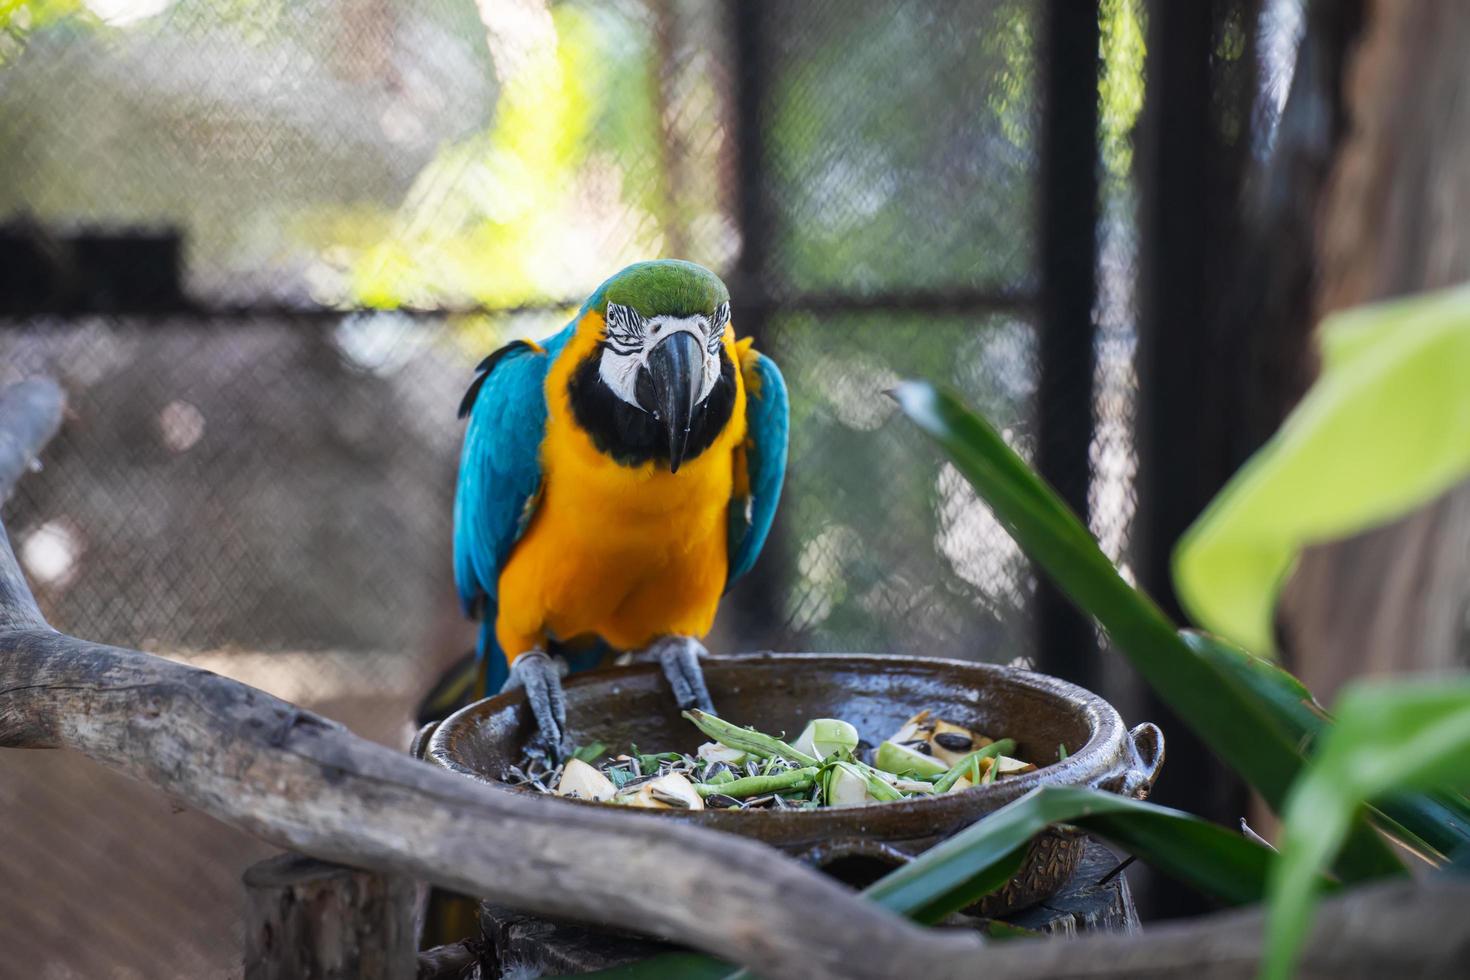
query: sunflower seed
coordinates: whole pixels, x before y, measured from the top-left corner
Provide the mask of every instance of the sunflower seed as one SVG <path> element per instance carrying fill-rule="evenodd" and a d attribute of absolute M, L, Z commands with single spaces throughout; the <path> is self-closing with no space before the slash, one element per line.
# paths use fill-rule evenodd
<path fill-rule="evenodd" d="M 957 752 L 970 750 L 974 742 L 971 737 L 953 732 L 944 732 L 934 736 L 934 742 L 944 749 Z"/>
<path fill-rule="evenodd" d="M 625 781 L 619 789 L 619 795 L 630 789 L 635 788 L 659 778 L 655 775 L 651 774 L 636 777 Z"/>
<path fill-rule="evenodd" d="M 650 796 L 654 799 L 675 808 L 686 809 L 690 809 L 690 803 L 683 796 L 667 793 L 656 787 L 652 787 L 649 791 Z"/>

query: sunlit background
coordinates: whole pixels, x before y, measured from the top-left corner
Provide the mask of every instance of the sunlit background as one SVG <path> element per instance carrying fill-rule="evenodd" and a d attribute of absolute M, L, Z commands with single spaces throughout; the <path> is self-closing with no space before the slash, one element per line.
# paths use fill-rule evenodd
<path fill-rule="evenodd" d="M 1041 364 L 1038 319 L 1042 86 L 1041 5 L 1023 1 L 771 3 L 753 30 L 738 3 L 505 0 L 0 0 L 0 218 L 46 242 L 93 229 L 180 238 L 180 302 L 132 313 L 118 304 L 7 317 L 0 332 L 0 384 L 41 372 L 60 378 L 72 401 L 63 434 L 5 509 L 5 521 L 49 619 L 68 632 L 202 664 L 316 708 L 390 744 L 404 744 L 409 711 L 440 668 L 471 644 L 452 595 L 448 520 L 460 430 L 454 411 L 476 361 L 508 338 L 551 334 L 598 281 L 632 260 L 671 255 L 709 264 L 731 283 L 736 331 L 753 333 L 785 371 L 793 398 L 790 480 L 772 546 L 719 620 L 713 649 L 880 650 L 1006 662 L 1036 655 L 1036 585 L 1027 563 L 960 476 L 916 439 L 881 392 L 907 375 L 946 381 L 984 411 L 1023 454 L 1036 452 Z M 270 850 L 193 813 L 181 813 L 87 763 L 0 754 L 0 807 L 11 844 L 0 850 L 0 881 L 52 881 L 44 903 L 0 895 L 0 947 L 64 976 L 143 975 L 161 959 L 194 976 L 226 972 L 239 958 L 240 869 Z M 1144 102 L 1142 0 L 1103 0 L 1099 75 L 1095 333 L 1072 352 L 1093 376 L 1046 409 L 1087 426 L 1089 520 L 1110 555 L 1127 563 L 1134 512 L 1135 193 L 1133 132 Z M 1296 2 L 1271 2 L 1261 15 L 1262 73 L 1257 111 L 1269 117 L 1283 98 L 1301 12 Z"/>

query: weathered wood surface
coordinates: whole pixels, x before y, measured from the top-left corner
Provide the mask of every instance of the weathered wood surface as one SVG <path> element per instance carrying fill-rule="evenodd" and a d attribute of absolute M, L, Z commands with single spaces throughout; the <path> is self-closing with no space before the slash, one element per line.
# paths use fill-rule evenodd
<path fill-rule="evenodd" d="M 1057 936 L 1071 937 L 1099 933 L 1131 933 L 1138 930 L 1140 923 L 1126 876 L 1121 872 L 1119 859 L 1109 849 L 1095 841 L 1089 841 L 1076 870 L 1068 881 L 1052 896 L 1036 906 L 1004 918 L 1011 924 Z"/>
<path fill-rule="evenodd" d="M 502 980 L 509 977 L 570 976 L 623 966 L 677 950 L 675 946 L 629 933 L 609 931 L 584 924 L 548 918 L 497 905 L 487 904 L 481 907 L 480 926 L 485 948 L 482 975 L 488 980 Z"/>
<path fill-rule="evenodd" d="M 1470 280 L 1470 101 L 1466 96 L 1465 50 L 1470 43 L 1470 5 L 1459 3 L 1405 3 L 1394 0 L 1352 0 L 1362 6 L 1363 30 L 1350 51 L 1340 96 L 1345 123 L 1315 225 L 1316 317 L 1362 303 Z M 1287 664 L 1326 702 L 1347 679 L 1369 674 L 1446 669 L 1462 664 L 1470 646 L 1464 612 L 1470 600 L 1470 487 L 1467 483 L 1392 524 L 1344 540 L 1307 549 L 1283 593 L 1277 618 Z"/>
<path fill-rule="evenodd" d="M 344 867 L 293 854 L 283 854 L 249 867 L 243 877 L 246 893 L 244 972 L 245 980 L 291 980 L 308 977 L 324 980 L 398 980 L 416 972 L 417 946 L 414 925 L 415 884 L 406 877 Z"/>
<path fill-rule="evenodd" d="M 481 955 L 481 946 L 478 941 L 466 940 L 460 942 L 432 948 L 418 954 L 416 980 L 481 980 L 483 975 L 480 969 Z"/>
<path fill-rule="evenodd" d="M 1381 980 L 1393 977 L 1464 978 L 1470 958 L 1470 924 L 1463 904 L 1470 900 L 1470 878 L 1441 876 L 1419 883 L 1406 881 L 1358 889 L 1322 904 L 1295 974 L 1298 980 Z M 1190 980 L 1249 980 L 1257 975 L 1265 917 L 1255 908 L 1151 925 L 1138 937 L 1106 935 L 1071 942 L 1009 943 L 986 953 L 986 966 L 1000 965 L 1000 971 L 986 976 L 1108 980 L 1174 977 Z"/>

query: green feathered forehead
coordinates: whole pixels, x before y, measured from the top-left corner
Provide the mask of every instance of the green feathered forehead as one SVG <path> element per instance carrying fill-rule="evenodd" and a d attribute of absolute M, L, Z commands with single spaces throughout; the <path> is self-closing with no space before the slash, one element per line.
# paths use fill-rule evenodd
<path fill-rule="evenodd" d="M 698 314 L 709 315 L 720 305 L 729 301 L 728 289 L 714 273 L 695 263 L 678 260 L 657 260 L 631 265 L 612 276 L 588 300 L 586 309 L 605 314 L 608 302 L 630 307 L 646 318 L 660 315 L 689 316 Z"/>

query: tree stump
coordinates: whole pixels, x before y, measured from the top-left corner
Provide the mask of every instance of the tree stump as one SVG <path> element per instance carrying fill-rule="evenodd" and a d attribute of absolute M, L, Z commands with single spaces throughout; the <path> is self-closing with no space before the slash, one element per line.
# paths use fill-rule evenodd
<path fill-rule="evenodd" d="M 245 980 L 295 980 L 299 978 L 361 978 L 365 980 L 400 980 L 415 976 L 417 966 L 413 882 L 403 877 L 359 870 L 287 853 L 249 867 L 243 877 L 247 895 L 245 938 Z"/>

